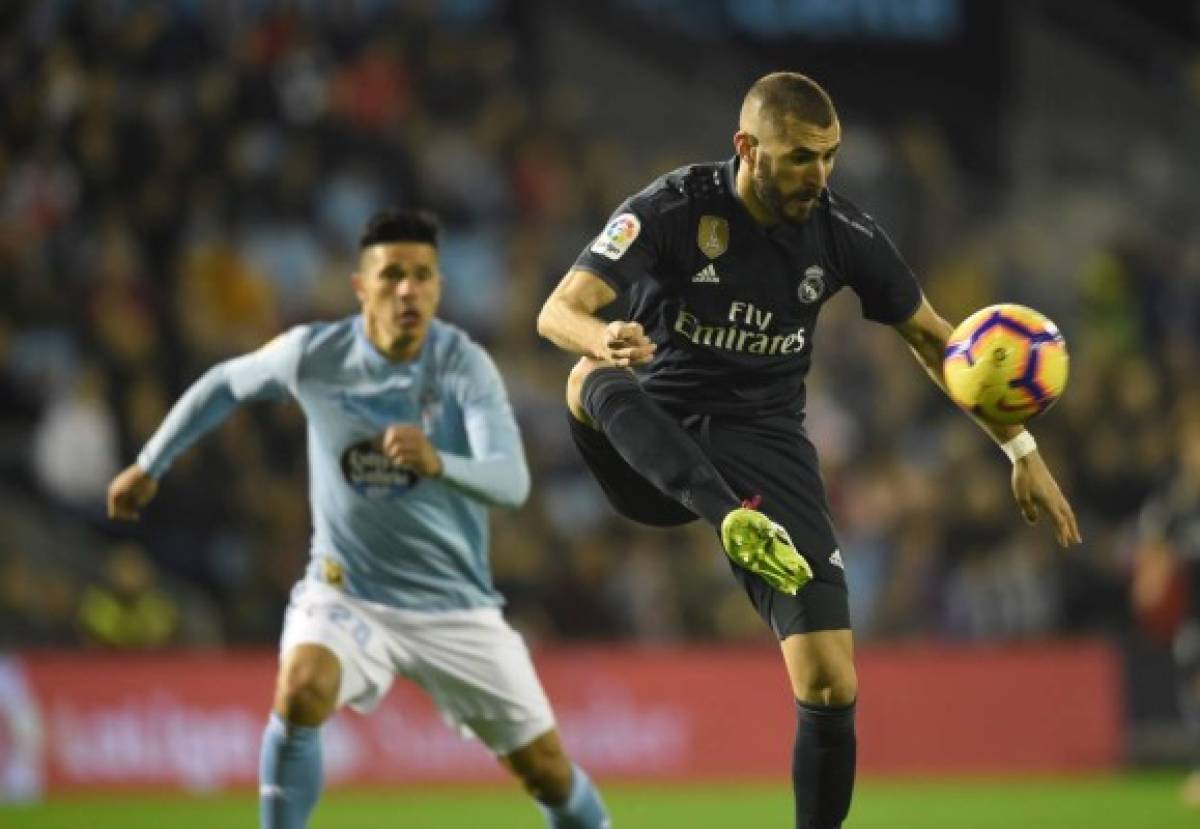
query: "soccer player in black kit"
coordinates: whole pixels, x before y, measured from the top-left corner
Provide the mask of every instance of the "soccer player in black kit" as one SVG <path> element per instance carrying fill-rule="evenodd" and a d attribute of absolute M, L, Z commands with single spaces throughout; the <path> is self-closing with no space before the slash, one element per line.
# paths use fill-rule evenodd
<path fill-rule="evenodd" d="M 539 333 L 581 358 L 568 377 L 567 400 L 573 439 L 618 513 L 647 525 L 670 526 L 701 518 L 717 529 L 737 579 L 779 640 L 798 713 L 792 764 L 796 826 L 811 829 L 840 827 L 850 808 L 856 753 L 854 714 L 857 688 L 845 577 L 814 450 L 803 428 L 804 380 L 810 364 L 814 329 L 820 307 L 844 286 L 858 294 L 865 318 L 894 326 L 939 387 L 943 351 L 952 327 L 928 305 L 913 275 L 882 230 L 870 217 L 826 187 L 842 135 L 834 106 L 821 86 L 801 74 L 778 72 L 759 79 L 745 96 L 730 161 L 690 165 L 665 175 L 623 203 L 547 300 L 538 318 Z M 1025 429 L 981 424 L 1013 461 L 1013 492 L 1027 521 L 1048 514 L 1060 545 L 1080 541 L 1075 517 Z M 595 313 L 622 294 L 629 295 L 629 319 L 605 323 Z"/>

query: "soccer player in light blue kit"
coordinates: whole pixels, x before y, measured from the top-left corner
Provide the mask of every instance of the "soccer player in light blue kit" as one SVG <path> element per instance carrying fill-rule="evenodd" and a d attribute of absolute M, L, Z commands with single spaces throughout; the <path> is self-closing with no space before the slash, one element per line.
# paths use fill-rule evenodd
<path fill-rule="evenodd" d="M 391 211 L 373 217 L 361 241 L 358 271 L 352 276 L 362 313 L 339 321 L 297 326 L 257 351 L 214 366 L 183 395 L 134 463 L 110 483 L 107 508 L 112 518 L 134 521 L 156 493 L 159 479 L 177 456 L 245 400 L 294 396 L 306 414 L 313 532 L 308 572 L 294 589 L 284 625 L 274 707 L 264 734 L 260 769 L 261 825 L 266 829 L 304 827 L 323 787 L 319 728 L 342 704 L 369 712 L 386 693 L 396 674 L 413 680 L 429 693 L 449 723 L 479 737 L 537 800 L 551 829 L 606 829 L 611 824 L 590 778 L 564 754 L 550 707 L 521 636 L 504 621 L 488 564 L 487 508 L 519 506 L 527 497 L 530 481 L 517 426 L 501 379 L 488 354 L 462 331 L 435 318 L 441 292 L 436 223 L 427 213 Z"/>

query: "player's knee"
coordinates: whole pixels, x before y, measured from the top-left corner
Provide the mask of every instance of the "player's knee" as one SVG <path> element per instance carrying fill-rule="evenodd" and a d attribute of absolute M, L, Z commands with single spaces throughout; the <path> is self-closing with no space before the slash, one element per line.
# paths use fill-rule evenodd
<path fill-rule="evenodd" d="M 509 756 L 509 764 L 527 792 L 534 798 L 543 803 L 554 806 L 559 806 L 566 802 L 570 795 L 573 771 L 569 760 L 556 740 L 539 740 Z"/>
<path fill-rule="evenodd" d="M 830 706 L 845 706 L 854 702 L 858 694 L 858 683 L 856 674 L 852 661 L 845 664 L 823 666 L 793 681 L 793 690 L 797 699 L 806 703 Z"/>
<path fill-rule="evenodd" d="M 592 425 L 592 420 L 584 408 L 582 401 L 582 392 L 585 381 L 592 371 L 605 364 L 587 357 L 580 359 L 571 370 L 568 376 L 566 391 L 566 401 L 569 411 L 577 420 L 590 426 Z"/>
<path fill-rule="evenodd" d="M 314 681 L 286 684 L 278 691 L 276 708 L 281 715 L 287 722 L 299 725 L 312 726 L 321 725 L 333 712 L 336 700 L 336 689 L 329 687 L 327 683 Z"/>
<path fill-rule="evenodd" d="M 287 722 L 299 725 L 318 726 L 331 716 L 335 708 L 340 675 L 340 671 L 336 661 L 312 660 L 293 660 L 288 663 L 281 672 L 276 693 L 276 710 Z"/>

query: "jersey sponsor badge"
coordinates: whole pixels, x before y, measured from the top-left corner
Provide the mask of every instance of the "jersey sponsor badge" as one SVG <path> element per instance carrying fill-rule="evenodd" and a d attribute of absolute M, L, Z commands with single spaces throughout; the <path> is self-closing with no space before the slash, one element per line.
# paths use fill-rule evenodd
<path fill-rule="evenodd" d="M 725 253 L 728 248 L 730 234 L 728 221 L 722 217 L 707 215 L 703 215 L 698 223 L 697 242 L 701 252 L 710 259 L 714 259 Z"/>
<path fill-rule="evenodd" d="M 634 213 L 622 213 L 614 218 L 600 235 L 596 239 L 591 247 L 591 251 L 612 260 L 618 260 L 629 248 L 637 237 L 640 231 L 640 221 Z"/>
<path fill-rule="evenodd" d="M 402 495 L 418 483 L 420 479 L 411 468 L 396 464 L 379 449 L 372 440 L 365 440 L 348 447 L 341 456 L 341 469 L 346 482 L 359 494 L 369 498 L 384 498 Z"/>
<path fill-rule="evenodd" d="M 800 301 L 806 304 L 811 304 L 819 300 L 825 292 L 825 272 L 819 265 L 813 265 L 806 269 L 797 290 Z"/>
<path fill-rule="evenodd" d="M 844 570 L 844 565 L 840 551 L 840 549 L 835 549 L 829 558 L 829 562 L 833 565 Z"/>

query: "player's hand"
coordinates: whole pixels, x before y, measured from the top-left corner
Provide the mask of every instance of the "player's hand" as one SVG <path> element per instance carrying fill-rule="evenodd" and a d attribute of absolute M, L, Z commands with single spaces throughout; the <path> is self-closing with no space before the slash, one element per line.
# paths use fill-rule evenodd
<path fill-rule="evenodd" d="M 441 477 L 443 465 L 440 457 L 426 435 L 417 425 L 409 423 L 399 423 L 388 427 L 383 434 L 380 443 L 381 451 L 395 464 L 409 467 L 420 477 Z"/>
<path fill-rule="evenodd" d="M 141 510 L 155 497 L 158 490 L 158 482 L 135 463 L 117 475 L 110 483 L 107 493 L 107 515 L 113 519 L 131 521 L 139 519 Z"/>
<path fill-rule="evenodd" d="M 626 367 L 646 364 L 653 356 L 657 347 L 645 333 L 640 323 L 625 321 L 614 321 L 607 324 L 605 331 L 605 358 L 618 367 Z"/>
<path fill-rule="evenodd" d="M 1026 521 L 1032 524 L 1037 522 L 1042 513 L 1050 517 L 1058 545 L 1065 547 L 1083 542 L 1073 511 L 1038 452 L 1034 451 L 1017 461 L 1013 466 L 1012 485 L 1014 494 Z"/>

